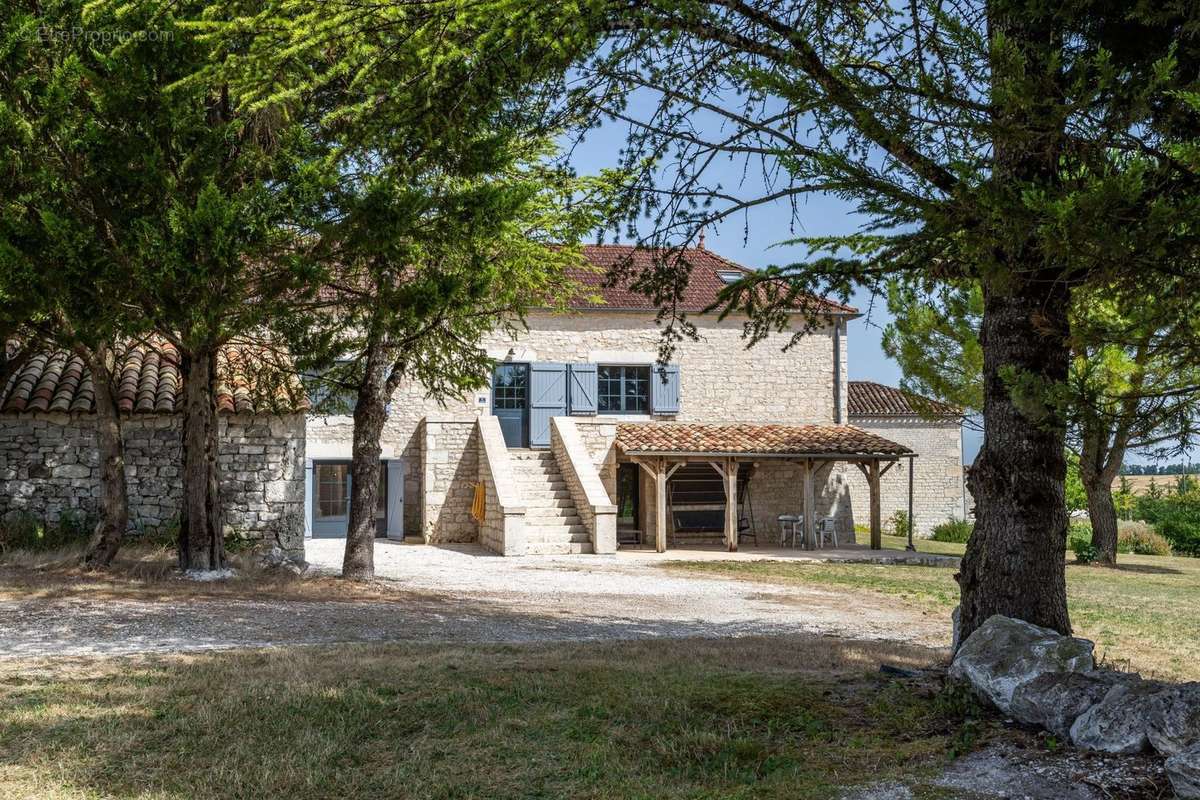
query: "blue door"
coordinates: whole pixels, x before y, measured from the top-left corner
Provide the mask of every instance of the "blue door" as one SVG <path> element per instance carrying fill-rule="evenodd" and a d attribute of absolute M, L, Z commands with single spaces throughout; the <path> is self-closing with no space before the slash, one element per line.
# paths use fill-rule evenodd
<path fill-rule="evenodd" d="M 523 448 L 528 446 L 529 374 L 528 364 L 518 364 L 504 363 L 496 366 L 493 377 L 492 392 L 492 402 L 493 414 L 497 417 L 507 446 L 511 448 Z"/>
<path fill-rule="evenodd" d="M 318 461 L 313 463 L 311 510 L 311 530 L 313 538 L 342 538 L 347 536 L 351 485 L 350 466 L 349 461 Z M 377 535 L 382 536 L 388 533 L 389 498 L 389 485 L 387 464 L 382 467 L 379 494 L 379 503 L 376 514 Z M 402 506 L 398 505 L 395 513 L 402 515 Z M 401 491 L 400 500 L 401 505 L 404 497 Z"/>

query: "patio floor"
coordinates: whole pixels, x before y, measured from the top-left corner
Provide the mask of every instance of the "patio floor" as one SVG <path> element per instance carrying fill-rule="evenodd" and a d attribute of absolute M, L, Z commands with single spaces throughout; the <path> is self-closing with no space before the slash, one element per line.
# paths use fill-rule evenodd
<path fill-rule="evenodd" d="M 690 544 L 676 547 L 669 547 L 666 552 L 657 553 L 652 545 L 620 545 L 617 554 L 618 559 L 647 562 L 682 561 L 714 561 L 718 560 L 739 561 L 772 560 L 806 563 L 858 563 L 888 565 L 913 565 L 957 568 L 961 562 L 958 557 L 893 549 L 871 550 L 867 545 L 851 544 L 838 547 L 810 550 L 774 545 L 756 546 L 742 544 L 736 552 L 729 552 L 723 544 Z"/>

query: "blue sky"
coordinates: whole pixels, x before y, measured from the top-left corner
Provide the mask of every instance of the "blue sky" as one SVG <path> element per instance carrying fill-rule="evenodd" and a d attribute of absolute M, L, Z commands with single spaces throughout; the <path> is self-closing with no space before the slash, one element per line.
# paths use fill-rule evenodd
<path fill-rule="evenodd" d="M 779 242 L 795 237 L 842 234 L 854 231 L 864 220 L 843 201 L 833 196 L 813 194 L 801 199 L 797 218 L 793 220 L 791 206 L 785 201 L 754 207 L 747 215 L 730 219 L 706 232 L 706 247 L 746 267 L 761 268 L 774 264 L 788 264 L 805 259 L 805 248 L 797 246 L 778 246 Z M 848 369 L 851 380 L 870 380 L 897 386 L 902 376 L 898 364 L 885 355 L 881 346 L 882 331 L 891 319 L 883 297 L 875 297 L 873 305 L 871 293 L 860 289 L 851 301 L 864 315 L 849 324 L 847 347 Z M 616 166 L 619 151 L 625 142 L 624 127 L 607 125 L 591 134 L 573 149 L 571 163 L 580 174 L 594 174 L 601 169 Z M 718 178 L 727 180 L 726 189 L 740 183 L 739 193 L 752 198 L 762 191 L 762 182 L 753 178 L 742 180 L 741 164 L 730 164 L 718 172 Z M 972 430 L 964 430 L 964 463 L 970 464 L 979 448 L 983 436 Z"/>

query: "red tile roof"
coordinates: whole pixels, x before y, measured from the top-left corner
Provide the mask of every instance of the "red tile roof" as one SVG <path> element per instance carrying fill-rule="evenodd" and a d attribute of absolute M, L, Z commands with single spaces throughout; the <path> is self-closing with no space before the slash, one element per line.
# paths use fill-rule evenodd
<path fill-rule="evenodd" d="M 663 264 L 665 260 L 680 260 L 691 268 L 688 284 L 684 291 L 681 310 L 699 313 L 716 302 L 718 294 L 728 284 L 720 277 L 721 272 L 753 273 L 749 269 L 726 259 L 705 248 L 691 248 L 675 251 L 642 248 L 629 245 L 584 245 L 583 255 L 593 270 L 580 269 L 570 271 L 570 277 L 604 300 L 601 304 L 582 297 L 569 305 L 577 309 L 657 309 L 651 298 L 631 287 L 633 280 Z M 810 310 L 826 313 L 854 314 L 858 311 L 852 307 L 823 298 L 812 298 L 815 304 Z M 613 273 L 619 275 L 615 286 L 605 286 L 606 278 Z"/>
<path fill-rule="evenodd" d="M 867 381 L 850 381 L 848 387 L 848 407 L 850 416 L 871 417 L 917 417 L 926 419 L 962 417 L 962 410 L 954 406 L 909 393 L 901 389 Z"/>
<path fill-rule="evenodd" d="M 224 347 L 218 357 L 217 407 L 220 413 L 293 413 L 307 410 L 308 402 L 298 380 L 276 355 L 254 345 L 237 344 Z M 34 354 L 10 379 L 0 393 L 0 413 L 61 412 L 95 412 L 95 400 L 92 379 L 81 358 L 63 351 Z M 117 399 L 119 411 L 130 414 L 172 414 L 182 408 L 182 386 L 178 353 L 172 344 L 159 341 L 150 345 L 138 344 L 125 353 L 117 371 Z"/>
<path fill-rule="evenodd" d="M 696 454 L 789 456 L 794 455 L 904 455 L 913 452 L 906 447 L 855 427 L 843 425 L 705 424 L 671 423 L 622 423 L 617 426 L 617 446 L 627 454 Z"/>

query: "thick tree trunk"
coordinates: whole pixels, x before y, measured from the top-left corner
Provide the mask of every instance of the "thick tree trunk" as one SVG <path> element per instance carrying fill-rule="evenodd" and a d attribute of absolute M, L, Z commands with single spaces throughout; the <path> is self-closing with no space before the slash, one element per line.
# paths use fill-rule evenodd
<path fill-rule="evenodd" d="M 113 385 L 109 351 L 105 349 L 98 352 L 88 352 L 85 358 L 92 380 L 95 403 L 96 443 L 101 466 L 101 488 L 100 509 L 101 515 L 84 558 L 84 564 L 93 567 L 108 567 L 119 550 L 129 522 L 128 495 L 122 425 Z"/>
<path fill-rule="evenodd" d="M 182 570 L 219 570 L 225 566 L 223 509 L 219 495 L 218 424 L 216 401 L 217 361 L 217 346 L 211 346 L 183 356 L 181 366 L 184 394 L 183 429 L 183 499 L 179 546 L 179 565 Z"/>
<path fill-rule="evenodd" d="M 1064 633 L 1070 632 L 1065 589 L 1065 550 L 1068 520 L 1065 506 L 1064 479 L 1066 470 L 1064 429 L 1053 409 L 1014 392 L 1012 381 L 1034 380 L 1033 392 L 1066 381 L 1070 353 L 1066 341 L 1068 292 L 1058 284 L 1033 280 L 1006 292 L 985 286 L 985 307 L 980 335 L 984 351 L 984 443 L 971 471 L 978 518 L 958 575 L 961 589 L 960 642 L 995 613 L 1021 619 Z"/>
<path fill-rule="evenodd" d="M 1127 445 L 1127 440 L 1120 429 L 1114 434 L 1110 434 L 1097 419 L 1086 419 L 1082 426 L 1080 456 L 1080 476 L 1087 498 L 1087 508 L 1092 529 L 1092 544 L 1096 551 L 1096 563 L 1114 567 L 1117 559 L 1118 531 L 1117 517 L 1111 486 L 1123 460 Z"/>
<path fill-rule="evenodd" d="M 342 577 L 354 580 L 367 580 L 374 577 L 373 549 L 376 536 L 376 512 L 379 500 L 381 437 L 386 418 L 386 405 L 389 399 L 387 362 L 384 357 L 385 348 L 376 340 L 368 344 L 365 368 L 354 411 L 354 426 L 352 452 L 350 510 Z"/>
<path fill-rule="evenodd" d="M 1092 530 L 1092 544 L 1096 551 L 1096 563 L 1108 566 L 1115 566 L 1117 558 L 1118 534 L 1117 515 L 1111 489 L 1111 482 L 1093 479 L 1084 481 L 1084 486 L 1087 497 L 1089 514 Z"/>

